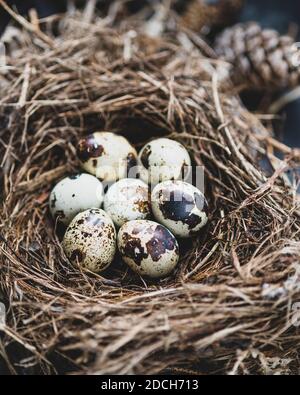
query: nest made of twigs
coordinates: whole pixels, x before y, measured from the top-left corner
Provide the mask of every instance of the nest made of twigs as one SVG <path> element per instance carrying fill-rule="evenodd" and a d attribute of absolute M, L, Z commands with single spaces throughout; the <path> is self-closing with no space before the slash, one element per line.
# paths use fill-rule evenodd
<path fill-rule="evenodd" d="M 86 18 L 79 14 L 54 17 L 30 25 L 19 19 L 23 27 L 8 44 L 7 66 L 1 74 L 0 137 L 1 185 L 0 224 L 0 283 L 7 310 L 7 321 L 0 339 L 0 354 L 11 372 L 74 373 L 153 373 L 157 372 L 238 373 L 299 372 L 299 331 L 293 319 L 293 303 L 300 301 L 299 279 L 300 249 L 299 235 L 300 223 L 298 200 L 286 173 L 296 160 L 295 153 L 275 141 L 256 117 L 243 107 L 226 78 L 226 65 L 215 58 L 207 45 L 192 33 L 178 30 L 175 24 L 162 36 L 151 38 L 143 34 L 150 25 L 141 20 L 115 21 L 116 13 L 105 18 Z M 189 149 L 195 163 L 205 167 L 206 194 L 210 205 L 210 222 L 208 228 L 196 238 L 182 246 L 183 253 L 177 271 L 169 278 L 152 283 L 134 276 L 118 261 L 109 272 L 100 276 L 82 272 L 68 262 L 61 248 L 60 239 L 48 211 L 48 196 L 53 185 L 66 175 L 79 170 L 75 149 L 76 143 L 81 136 L 103 129 L 125 135 L 138 146 L 155 136 L 167 135 L 179 140 Z M 272 176 L 267 176 L 258 165 L 262 157 L 272 164 Z M 278 160 L 272 153 L 273 145 L 281 149 L 286 159 Z"/>

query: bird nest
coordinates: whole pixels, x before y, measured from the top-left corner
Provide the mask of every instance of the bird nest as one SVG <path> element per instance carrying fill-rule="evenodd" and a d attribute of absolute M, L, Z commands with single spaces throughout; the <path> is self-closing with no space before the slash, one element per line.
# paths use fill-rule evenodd
<path fill-rule="evenodd" d="M 218 59 L 201 38 L 179 26 L 173 18 L 163 34 L 150 37 L 156 23 L 129 18 L 120 22 L 117 10 L 113 7 L 105 18 L 74 13 L 38 21 L 32 13 L 30 23 L 12 13 L 22 28 L 10 27 L 5 36 L 7 43 L 7 65 L 1 70 L 0 143 L 1 178 L 0 211 L 0 271 L 1 299 L 6 307 L 6 324 L 1 326 L 0 355 L 10 372 L 69 373 L 200 373 L 299 373 L 299 339 L 297 307 L 300 300 L 299 276 L 300 260 L 300 228 L 299 203 L 290 174 L 300 155 L 275 141 L 258 118 L 244 108 L 227 78 L 227 65 Z M 195 165 L 204 166 L 206 194 L 210 208 L 209 226 L 193 240 L 181 243 L 181 260 L 174 274 L 164 280 L 153 282 L 134 276 L 123 263 L 116 260 L 111 269 L 100 275 L 83 272 L 69 263 L 61 248 L 61 235 L 49 216 L 48 201 L 50 190 L 60 179 L 79 170 L 75 146 L 80 137 L 100 129 L 123 134 L 138 147 L 155 136 L 167 136 L 184 143 L 191 155 Z M 274 151 L 281 151 L 281 159 L 275 158 Z M 261 161 L 269 165 L 262 170 Z"/>

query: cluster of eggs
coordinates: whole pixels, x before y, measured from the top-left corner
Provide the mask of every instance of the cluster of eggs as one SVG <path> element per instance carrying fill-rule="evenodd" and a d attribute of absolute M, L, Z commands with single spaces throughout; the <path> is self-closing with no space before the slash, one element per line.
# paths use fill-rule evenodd
<path fill-rule="evenodd" d="M 206 200 L 202 192 L 191 184 L 181 180 L 183 175 L 187 176 L 191 167 L 191 159 L 185 147 L 178 142 L 165 138 L 156 139 L 144 146 L 138 155 L 135 149 L 124 137 L 106 132 L 97 132 L 79 141 L 77 149 L 77 153 L 82 169 L 87 172 L 63 179 L 55 186 L 50 195 L 50 208 L 52 216 L 67 227 L 62 244 L 67 257 L 73 263 L 77 263 L 84 269 L 99 273 L 106 269 L 112 262 L 118 249 L 123 260 L 135 273 L 153 278 L 161 278 L 170 274 L 177 265 L 179 258 L 179 246 L 176 238 L 188 238 L 195 234 L 207 223 L 208 217 Z M 111 184 L 106 193 L 103 185 L 107 183 Z M 155 185 L 152 191 L 149 185 Z"/>

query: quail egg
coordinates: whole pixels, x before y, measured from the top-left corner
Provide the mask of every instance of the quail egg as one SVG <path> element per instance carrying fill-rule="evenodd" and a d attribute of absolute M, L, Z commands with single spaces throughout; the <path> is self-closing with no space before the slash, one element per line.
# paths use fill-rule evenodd
<path fill-rule="evenodd" d="M 124 223 L 132 220 L 145 219 L 149 218 L 151 213 L 151 208 L 149 188 L 143 181 L 135 179 L 122 179 L 111 186 L 105 196 L 104 201 L 104 209 L 112 219 L 116 226 L 121 227 Z"/>
<path fill-rule="evenodd" d="M 109 216 L 101 209 L 89 209 L 77 215 L 70 224 L 66 231 L 62 244 L 66 255 L 71 263 L 77 264 L 84 269 L 97 273 L 99 273 L 106 269 L 111 263 L 113 261 L 116 250 L 116 231 L 113 223 Z"/>
<path fill-rule="evenodd" d="M 176 237 L 187 238 L 192 236 L 205 226 L 208 220 L 208 209 L 207 202 L 202 192 L 192 185 L 182 181 L 166 181 L 159 184 L 153 189 L 151 200 L 153 214 L 156 220 L 166 226 Z"/>
<path fill-rule="evenodd" d="M 131 175 L 132 169 L 136 167 L 137 163 L 137 153 L 134 147 L 132 147 L 126 139 L 122 136 L 107 132 L 96 132 L 79 141 L 77 149 L 77 154 L 83 169 L 103 181 L 108 182 L 113 182 L 126 177 L 129 172 L 130 177 L 135 177 L 135 174 Z"/>
<path fill-rule="evenodd" d="M 140 178 L 145 182 L 152 185 L 164 181 L 169 180 L 186 179 L 190 173 L 191 161 L 189 154 L 183 145 L 173 140 L 165 138 L 159 138 L 145 145 L 139 154 L 138 161 Z"/>
<path fill-rule="evenodd" d="M 163 226 L 152 221 L 146 220 L 136 220 L 128 222 L 121 227 L 118 236 L 118 247 L 123 260 L 134 271 L 140 275 L 152 278 L 161 278 L 165 277 L 171 273 L 177 265 L 179 258 L 179 248 L 177 240 L 169 230 Z"/>
<path fill-rule="evenodd" d="M 59 219 L 57 220 L 67 226 L 77 214 L 90 208 L 100 208 L 103 202 L 103 184 L 95 177 L 88 174 L 79 174 L 65 178 L 55 186 L 50 195 L 49 201 L 50 211 L 53 217 Z"/>

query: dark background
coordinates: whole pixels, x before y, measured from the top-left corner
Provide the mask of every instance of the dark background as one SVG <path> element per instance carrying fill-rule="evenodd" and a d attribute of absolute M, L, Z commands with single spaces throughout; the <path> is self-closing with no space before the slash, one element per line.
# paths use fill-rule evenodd
<path fill-rule="evenodd" d="M 67 1 L 61 0 L 19 0 L 11 1 L 13 0 L 8 0 L 5 2 L 11 6 L 14 5 L 20 13 L 26 13 L 29 9 L 34 8 L 36 9 L 41 17 L 44 17 L 56 13 L 64 11 Z M 0 31 L 2 32 L 5 27 L 5 25 L 9 22 L 10 18 L 8 14 L 1 8 L 0 13 Z"/>
<path fill-rule="evenodd" d="M 246 0 L 246 5 L 240 19 L 243 20 L 257 20 L 267 27 L 274 27 L 283 33 L 287 31 L 290 22 L 300 23 L 300 2 L 297 0 Z M 67 1 L 65 0 L 5 0 L 8 4 L 13 5 L 17 8 L 19 12 L 25 13 L 31 8 L 36 8 L 41 17 L 64 11 L 66 7 Z M 130 5 L 132 10 L 140 7 L 144 3 L 150 3 L 160 1 L 158 0 L 132 0 Z M 9 20 L 8 15 L 1 9 L 0 14 L 1 30 Z M 98 2 L 100 7 L 105 3 L 109 3 L 111 0 L 99 0 Z M 188 0 L 178 0 L 183 3 Z M 84 4 L 84 1 L 78 1 L 78 3 Z"/>

